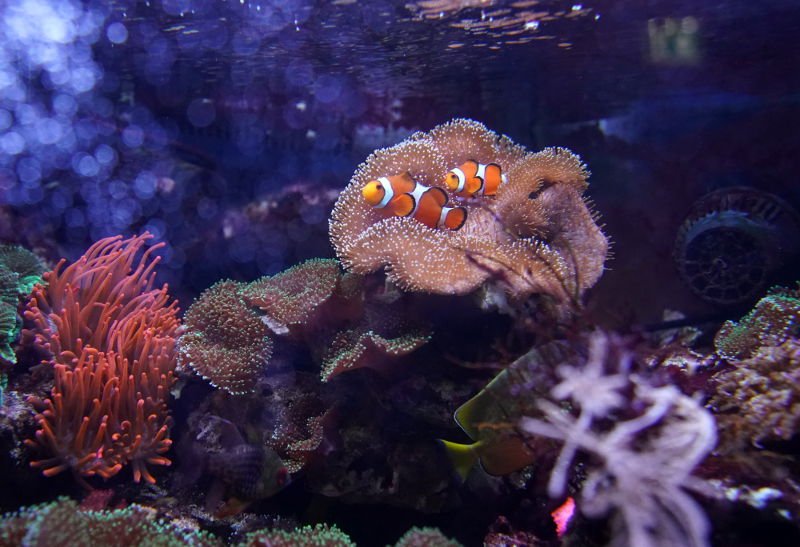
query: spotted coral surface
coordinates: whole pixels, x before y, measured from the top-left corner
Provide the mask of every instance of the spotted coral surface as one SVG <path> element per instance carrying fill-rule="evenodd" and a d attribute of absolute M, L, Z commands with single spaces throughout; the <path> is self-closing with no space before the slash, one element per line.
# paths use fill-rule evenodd
<path fill-rule="evenodd" d="M 308 322 L 318 307 L 332 296 L 342 275 L 337 260 L 327 259 L 312 259 L 273 276 L 266 277 L 249 284 L 244 291 L 244 295 L 249 304 L 256 307 L 263 313 L 262 320 L 275 334 L 284 334 L 289 332 L 291 328 Z"/>
<path fill-rule="evenodd" d="M 261 530 L 249 533 L 239 547 L 355 547 L 355 543 L 347 535 L 334 525 L 318 524 L 314 526 L 306 526 L 291 531 L 277 530 Z"/>
<path fill-rule="evenodd" d="M 347 269 L 362 275 L 385 268 L 388 278 L 406 290 L 442 294 L 467 294 L 488 281 L 500 283 L 514 298 L 539 293 L 551 295 L 562 301 L 573 300 L 598 280 L 603 270 L 609 244 L 582 198 L 588 173 L 578 157 L 565 149 L 551 148 L 534 154 L 472 120 L 456 119 L 425 133 L 416 133 L 398 145 L 373 152 L 357 170 L 335 205 L 330 222 L 330 237 L 337 254 Z M 466 222 L 459 231 L 432 229 L 409 217 L 388 216 L 382 209 L 373 208 L 362 197 L 361 188 L 371 180 L 408 171 L 417 182 L 448 191 L 443 182 L 446 173 L 469 159 L 500 165 L 508 179 L 493 197 L 479 197 L 463 200 L 450 194 L 451 201 L 465 206 L 469 212 Z"/>
<path fill-rule="evenodd" d="M 16 356 L 11 344 L 16 340 L 20 332 L 20 322 L 17 316 L 17 309 L 20 297 L 28 295 L 32 290 L 35 284 L 41 282 L 44 269 L 44 265 L 36 255 L 21 247 L 14 245 L 0 245 L 0 366 L 4 362 L 12 365 L 16 364 Z M 0 370 L 0 378 L 4 374 Z"/>
<path fill-rule="evenodd" d="M 447 538 L 440 530 L 430 527 L 414 527 L 407 531 L 398 541 L 394 547 L 461 547 L 460 543 L 454 540 Z"/>
<path fill-rule="evenodd" d="M 738 362 L 733 370 L 723 372 L 715 377 L 718 388 L 708 404 L 717 411 L 722 441 L 721 449 L 727 451 L 750 445 L 756 445 L 765 440 L 788 440 L 800 432 L 800 341 L 793 337 L 779 345 L 760 348 L 752 357 Z"/>
<path fill-rule="evenodd" d="M 800 290 L 791 290 L 777 287 L 772 289 L 768 295 L 758 301 L 754 308 L 738 322 L 726 321 L 715 336 L 714 344 L 718 354 L 725 358 L 734 360 L 750 358 L 761 347 L 779 345 L 790 337 L 800 335 Z"/>
<path fill-rule="evenodd" d="M 181 365 L 190 367 L 213 385 L 233 394 L 250 393 L 253 389 L 271 355 L 272 345 L 268 329 L 257 313 L 248 306 L 244 298 L 245 284 L 228 280 L 217 283 L 202 293 L 187 311 L 184 318 L 185 330 L 179 341 L 179 357 Z"/>
<path fill-rule="evenodd" d="M 81 510 L 75 501 L 65 498 L 60 498 L 52 502 L 26 508 L 14 513 L 0 516 L 0 547 L 15 547 L 19 545 L 89 547 L 95 546 L 124 547 L 135 545 L 158 547 L 171 547 L 188 546 L 203 547 L 222 546 L 222 542 L 205 532 L 197 530 L 185 530 L 174 524 L 158 519 L 154 510 L 138 505 L 132 505 L 124 509 L 91 511 Z"/>

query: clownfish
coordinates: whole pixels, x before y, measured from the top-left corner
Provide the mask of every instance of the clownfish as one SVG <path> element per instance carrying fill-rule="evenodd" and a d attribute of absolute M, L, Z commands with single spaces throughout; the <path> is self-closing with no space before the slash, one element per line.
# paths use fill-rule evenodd
<path fill-rule="evenodd" d="M 501 167 L 496 163 L 482 164 L 474 160 L 468 160 L 461 167 L 452 169 L 445 177 L 444 183 L 453 192 L 462 197 L 469 197 L 475 195 L 494 196 L 500 184 L 506 181 L 506 175 L 502 173 Z"/>
<path fill-rule="evenodd" d="M 363 198 L 375 208 L 387 209 L 390 213 L 396 216 L 410 216 L 431 228 L 445 228 L 451 230 L 457 230 L 461 228 L 466 220 L 467 212 L 464 207 L 447 207 L 448 197 L 445 191 L 440 188 L 426 186 L 414 181 L 408 172 L 407 172 L 399 175 L 384 177 L 368 182 L 361 190 Z"/>

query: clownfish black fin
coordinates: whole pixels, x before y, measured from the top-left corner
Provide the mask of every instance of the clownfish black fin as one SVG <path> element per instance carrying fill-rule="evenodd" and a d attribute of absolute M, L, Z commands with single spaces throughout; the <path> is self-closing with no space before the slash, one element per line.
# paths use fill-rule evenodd
<path fill-rule="evenodd" d="M 463 207 L 456 207 L 447 212 L 444 223 L 446 228 L 455 231 L 460 229 L 466 221 L 467 217 L 467 210 Z"/>
<path fill-rule="evenodd" d="M 416 207 L 416 200 L 411 194 L 401 194 L 393 199 L 393 207 L 396 215 L 405 217 L 411 215 L 414 211 Z"/>

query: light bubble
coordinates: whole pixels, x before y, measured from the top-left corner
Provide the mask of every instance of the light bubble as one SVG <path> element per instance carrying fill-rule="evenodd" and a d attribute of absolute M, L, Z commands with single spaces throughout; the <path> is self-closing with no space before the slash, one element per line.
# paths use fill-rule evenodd
<path fill-rule="evenodd" d="M 95 86 L 96 80 L 94 72 L 90 68 L 84 67 L 80 67 L 72 70 L 70 80 L 72 88 L 77 92 L 82 93 L 90 90 Z"/>
<path fill-rule="evenodd" d="M 118 22 L 110 24 L 106 31 L 106 35 L 109 41 L 115 44 L 120 44 L 125 43 L 128 37 L 128 33 L 127 29 L 124 24 Z"/>
<path fill-rule="evenodd" d="M 47 145 L 56 143 L 61 138 L 63 131 L 61 124 L 53 118 L 43 118 L 36 124 L 36 133 L 38 141 L 42 144 Z"/>
<path fill-rule="evenodd" d="M 187 109 L 187 116 L 191 124 L 199 128 L 207 127 L 213 123 L 216 117 L 216 111 L 213 103 L 209 98 L 194 99 L 189 105 Z"/>
<path fill-rule="evenodd" d="M 157 179 L 155 175 L 148 171 L 144 171 L 136 177 L 133 185 L 135 193 L 139 199 L 149 199 L 155 195 L 157 184 Z"/>
<path fill-rule="evenodd" d="M 27 157 L 20 160 L 17 165 L 17 173 L 20 181 L 27 184 L 25 186 L 37 186 L 41 178 L 41 167 L 39 161 L 35 158 L 31 157 Z"/>
<path fill-rule="evenodd" d="M 4 131 L 8 129 L 13 123 L 13 118 L 11 114 L 7 110 L 0 108 L 0 131 Z"/>
<path fill-rule="evenodd" d="M 12 131 L 0 136 L 0 148 L 7 154 L 12 155 L 16 155 L 20 153 L 24 150 L 26 145 L 25 140 L 17 131 Z"/>
<path fill-rule="evenodd" d="M 72 116 L 77 110 L 77 104 L 75 100 L 70 94 L 60 93 L 53 98 L 53 107 L 55 111 L 66 116 Z"/>
<path fill-rule="evenodd" d="M 94 155 L 98 162 L 103 165 L 107 165 L 115 163 L 117 155 L 115 150 L 110 146 L 106 144 L 100 144 L 95 150 Z"/>
<path fill-rule="evenodd" d="M 99 164 L 93 156 L 86 154 L 79 161 L 77 167 L 77 171 L 81 176 L 91 177 L 97 175 L 100 169 Z"/>
<path fill-rule="evenodd" d="M 120 200 L 127 197 L 129 193 L 128 185 L 124 182 L 119 180 L 111 180 L 108 185 L 108 191 L 111 197 L 116 200 Z"/>
<path fill-rule="evenodd" d="M 137 148 L 143 145 L 144 139 L 144 132 L 139 126 L 131 125 L 124 129 L 122 133 L 122 140 L 125 145 L 130 148 Z"/>

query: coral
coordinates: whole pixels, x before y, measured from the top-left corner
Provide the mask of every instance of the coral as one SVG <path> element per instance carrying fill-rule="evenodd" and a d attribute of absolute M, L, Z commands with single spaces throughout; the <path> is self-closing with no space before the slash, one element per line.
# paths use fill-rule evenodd
<path fill-rule="evenodd" d="M 31 462 L 48 477 L 70 468 L 79 475 L 111 477 L 127 464 L 131 463 L 135 481 L 155 482 L 146 465 L 168 465 L 171 461 L 162 455 L 170 448 L 169 429 L 171 421 L 166 403 L 175 365 L 174 339 L 179 325 L 177 303 L 170 301 L 166 286 L 154 290 L 155 267 L 159 259 L 151 254 L 161 246 L 154 245 L 144 252 L 136 265 L 134 260 L 151 235 L 145 234 L 124 241 L 119 236 L 100 240 L 72 265 L 65 267 L 63 259 L 54 270 L 44 275 L 49 286 L 36 285 L 24 315 L 33 326 L 26 334 L 50 357 L 44 362 L 53 368 L 55 382 L 49 400 L 31 399 L 38 412 L 37 419 L 40 429 L 27 445 L 47 451 L 49 457 Z"/>
<path fill-rule="evenodd" d="M 244 291 L 244 296 L 248 303 L 258 308 L 263 313 L 262 320 L 277 334 L 285 334 L 294 326 L 306 323 L 323 302 L 332 296 L 341 277 L 338 261 L 330 259 L 313 259 L 270 277 L 265 277 L 250 284 Z"/>
<path fill-rule="evenodd" d="M 201 547 L 222 546 L 222 542 L 204 532 L 196 530 L 184 530 L 174 524 L 156 519 L 155 511 L 139 505 L 133 505 L 124 509 L 92 511 L 82 511 L 72 499 L 60 498 L 52 502 L 26 508 L 14 514 L 0 516 L 0 547 L 14 547 L 20 545 L 42 546 L 51 545 L 68 545 L 78 547 L 90 547 L 96 545 L 115 547 L 125 547 L 131 545 L 144 545 L 156 547 L 175 547 L 187 545 Z"/>
<path fill-rule="evenodd" d="M 539 547 L 546 544 L 534 535 L 528 532 L 517 530 L 513 528 L 506 517 L 499 516 L 491 526 L 488 533 L 483 540 L 484 547 L 504 547 L 513 545 L 515 547 Z"/>
<path fill-rule="evenodd" d="M 429 527 L 415 527 L 408 530 L 396 543 L 394 547 L 461 547 L 460 543 L 446 537 L 442 532 L 435 528 Z"/>
<path fill-rule="evenodd" d="M 333 336 L 320 336 L 317 345 L 322 342 L 321 359 L 321 378 L 325 382 L 342 373 L 364 367 L 382 370 L 390 367 L 392 362 L 415 351 L 429 342 L 432 334 L 429 328 L 421 321 L 414 319 L 414 313 L 398 291 L 378 293 L 361 285 L 356 292 L 360 292 L 362 297 L 358 311 L 350 321 L 343 322 L 344 327 L 334 331 Z M 347 287 L 343 286 L 339 289 L 339 293 L 346 293 Z M 348 298 L 340 295 L 338 300 L 346 302 Z M 349 300 L 357 300 L 350 294 Z M 344 276 L 343 281 L 347 281 L 348 276 Z"/>
<path fill-rule="evenodd" d="M 247 285 L 228 280 L 219 282 L 203 292 L 187 311 L 184 318 L 185 329 L 179 340 L 179 359 L 182 366 L 187 365 L 214 385 L 232 394 L 241 394 L 251 392 L 271 355 L 272 342 L 268 335 L 268 329 L 257 313 L 249 308 L 242 295 Z"/>
<path fill-rule="evenodd" d="M 760 347 L 780 345 L 790 337 L 800 335 L 800 290 L 791 290 L 777 287 L 770 290 L 769 294 L 760 300 L 751 311 L 738 322 L 727 321 L 722 325 L 714 339 L 715 349 L 720 356 L 730 360 L 744 359 L 752 356 Z"/>
<path fill-rule="evenodd" d="M 330 224 L 331 241 L 345 268 L 364 275 L 386 266 L 387 277 L 405 290 L 444 294 L 463 294 L 471 292 L 487 281 L 500 283 L 514 298 L 539 293 L 552 295 L 559 301 L 571 302 L 600 278 L 607 252 L 608 243 L 581 197 L 588 173 L 577 157 L 564 149 L 549 149 L 533 154 L 471 120 L 458 119 L 436 127 L 427 134 L 417 133 L 394 147 L 376 151 L 359 167 L 334 207 Z M 499 164 L 508 178 L 494 197 L 479 197 L 461 202 L 469 209 L 466 224 L 458 231 L 432 229 L 409 217 L 386 217 L 383 212 L 370 206 L 361 196 L 361 188 L 372 179 L 409 171 L 418 183 L 447 190 L 443 181 L 446 173 L 468 159 Z"/>
<path fill-rule="evenodd" d="M 261 427 L 264 443 L 279 453 L 289 473 L 296 473 L 306 466 L 319 448 L 325 437 L 325 431 L 333 418 L 333 410 L 320 400 L 318 393 L 320 386 L 320 380 L 315 376 L 298 373 L 287 373 L 272 376 L 267 380 L 272 397 L 265 401 L 266 406 Z"/>
<path fill-rule="evenodd" d="M 41 282 L 45 267 L 41 260 L 33 253 L 22 247 L 14 245 L 0 245 L 0 269 L 11 271 L 17 275 L 17 292 L 21 295 L 28 295 L 32 290 L 34 285 Z"/>
<path fill-rule="evenodd" d="M 344 372 L 364 367 L 383 365 L 388 359 L 401 357 L 413 352 L 427 343 L 430 339 L 429 332 L 422 330 L 403 333 L 393 338 L 388 338 L 372 330 L 351 329 L 337 333 L 327 351 L 322 365 L 321 378 L 325 382 Z"/>
<path fill-rule="evenodd" d="M 705 484 L 690 474 L 716 444 L 716 430 L 713 416 L 692 398 L 683 394 L 673 385 L 654 385 L 650 379 L 631 371 L 632 356 L 623 352 L 621 358 L 610 360 L 612 346 L 619 341 L 598 331 L 591 337 L 588 361 L 582 366 L 563 364 L 556 370 L 562 381 L 551 390 L 552 401 L 543 399 L 537 403 L 545 419 L 524 418 L 519 425 L 529 434 L 563 441 L 562 450 L 553 468 L 548 489 L 551 497 L 563 499 L 570 467 L 578 450 L 595 456 L 600 465 L 589 466 L 577 506 L 588 517 L 601 517 L 614 510 L 614 544 L 637 546 L 708 545 L 709 524 L 700 506 L 686 493 L 686 489 L 706 491 Z"/>
<path fill-rule="evenodd" d="M 249 533 L 244 541 L 240 543 L 240 547 L 355 547 L 355 543 L 351 541 L 347 535 L 334 525 L 318 524 L 314 526 L 305 526 L 292 531 L 276 530 L 261 530 Z"/>
<path fill-rule="evenodd" d="M 789 439 L 800 432 L 800 340 L 791 339 L 778 346 L 760 348 L 751 358 L 737 362 L 734 369 L 721 372 L 714 377 L 717 389 L 709 404 L 717 412 L 721 439 L 721 452 L 729 453 L 751 444 L 758 444 L 763 440 Z"/>
<path fill-rule="evenodd" d="M 35 284 L 41 282 L 44 266 L 37 256 L 21 247 L 12 245 L 0 245 L 0 366 L 5 362 L 13 366 L 16 362 L 16 356 L 11 344 L 17 339 L 20 331 L 20 322 L 17 316 L 17 309 L 20 297 L 28 295 Z M 0 369 L 0 383 L 4 375 Z"/>

